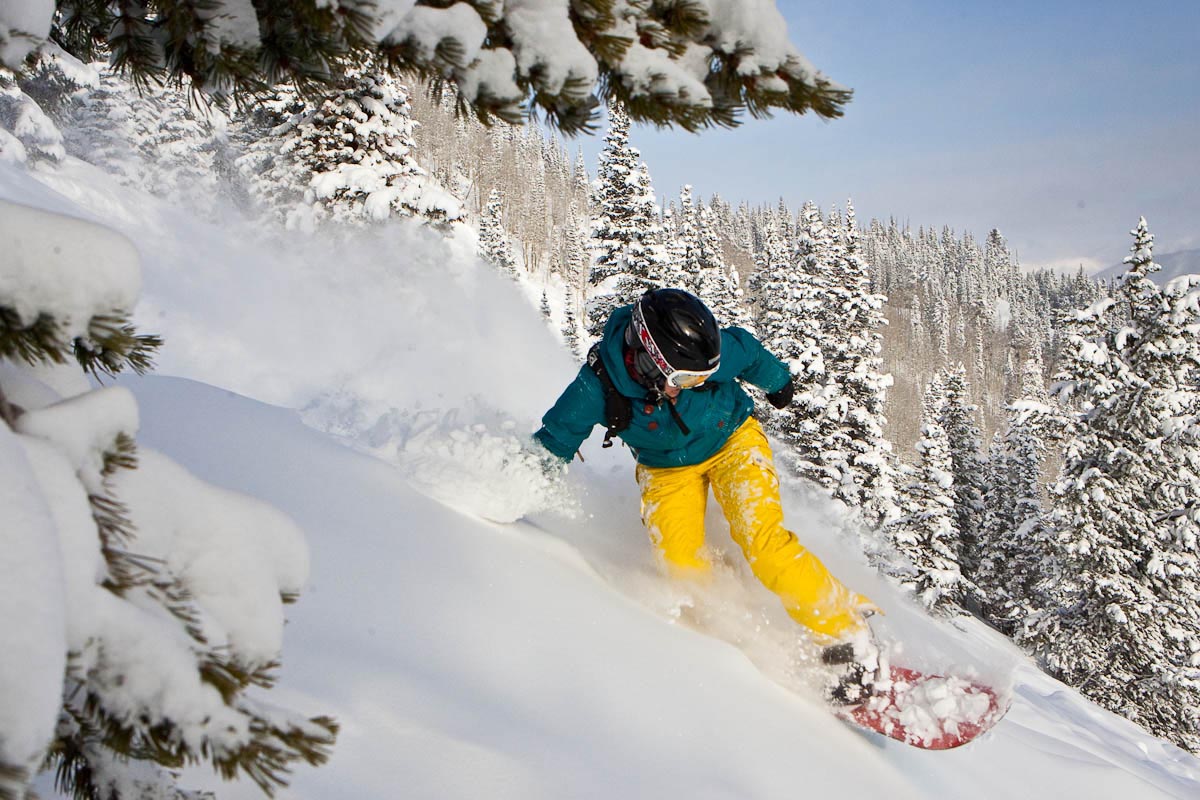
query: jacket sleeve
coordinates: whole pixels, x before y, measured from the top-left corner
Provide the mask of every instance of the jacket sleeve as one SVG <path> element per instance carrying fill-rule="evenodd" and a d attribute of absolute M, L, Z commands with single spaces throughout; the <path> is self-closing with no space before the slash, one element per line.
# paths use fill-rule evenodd
<path fill-rule="evenodd" d="M 595 425 L 604 423 L 604 401 L 599 379 L 586 363 L 572 382 L 564 391 L 553 406 L 542 418 L 542 426 L 533 437 L 556 456 L 565 461 L 570 461 L 576 452 L 592 431 Z"/>
<path fill-rule="evenodd" d="M 778 392 L 791 380 L 790 370 L 781 360 L 767 350 L 754 335 L 740 327 L 731 327 L 724 330 L 722 345 L 722 361 L 729 359 L 737 368 L 736 374 L 739 379 L 752 383 L 768 393 Z"/>

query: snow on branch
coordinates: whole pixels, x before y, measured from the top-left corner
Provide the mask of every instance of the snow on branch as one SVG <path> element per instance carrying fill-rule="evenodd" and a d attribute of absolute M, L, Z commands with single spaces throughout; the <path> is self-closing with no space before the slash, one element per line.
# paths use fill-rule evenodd
<path fill-rule="evenodd" d="M 569 133 L 593 126 L 599 101 L 625 103 L 632 119 L 694 130 L 713 125 L 735 126 L 744 111 L 759 117 L 779 110 L 839 117 L 851 93 L 823 76 L 790 42 L 785 21 L 774 0 L 676 0 L 670 4 L 637 0 L 475 0 L 445 3 L 408 0 L 283 0 L 271 3 L 230 0 L 173 4 L 133 4 L 111 0 L 10 0 L 0 12 L 0 68 L 21 69 L 27 57 L 49 38 L 85 62 L 105 55 L 137 84 L 188 79 L 195 88 L 217 99 L 260 93 L 287 81 L 308 89 L 336 82 L 348 66 L 381 59 L 393 73 L 417 72 L 424 77 L 457 84 L 459 101 L 483 117 L 515 122 L 535 110 Z"/>
<path fill-rule="evenodd" d="M 80 368 L 115 372 L 125 366 L 144 368 L 158 337 L 141 336 L 128 322 L 141 285 L 137 251 L 123 237 L 95 224 L 7 202 L 0 204 L 0 507 L 4 538 L 0 553 L 0 648 L 7 654 L 0 664 L 0 798 L 25 796 L 35 773 L 48 764 L 58 769 L 58 790 L 76 797 L 180 797 L 173 771 L 189 763 L 208 762 L 224 777 L 246 776 L 268 793 L 285 784 L 292 762 L 321 763 L 328 758 L 338 727 L 329 717 L 304 718 L 245 697 L 246 689 L 270 687 L 280 662 L 285 604 L 296 597 L 308 577 L 308 554 L 302 533 L 282 514 L 253 499 L 207 485 L 164 456 L 135 448 L 139 407 L 125 387 L 90 389 L 78 367 L 73 380 L 46 368 L 75 356 Z"/>

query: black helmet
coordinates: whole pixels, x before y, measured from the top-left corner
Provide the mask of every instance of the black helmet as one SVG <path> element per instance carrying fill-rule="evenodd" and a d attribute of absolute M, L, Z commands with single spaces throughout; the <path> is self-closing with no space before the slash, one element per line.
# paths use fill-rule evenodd
<path fill-rule="evenodd" d="M 719 367 L 721 339 L 720 329 L 712 313 L 699 298 L 685 291 L 677 289 L 659 289 L 648 291 L 635 303 L 630 331 L 638 346 L 646 352 L 667 381 L 680 388 L 690 388 L 704 382 Z"/>

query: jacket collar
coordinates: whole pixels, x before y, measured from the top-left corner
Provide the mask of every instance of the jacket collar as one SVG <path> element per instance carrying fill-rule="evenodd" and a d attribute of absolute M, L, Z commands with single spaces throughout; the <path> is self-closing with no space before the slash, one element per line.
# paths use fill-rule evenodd
<path fill-rule="evenodd" d="M 637 383 L 628 373 L 623 359 L 624 333 L 632 318 L 632 304 L 614 309 L 603 331 L 600 355 L 616 389 L 623 395 L 635 398 L 643 398 L 647 393 L 646 388 Z"/>

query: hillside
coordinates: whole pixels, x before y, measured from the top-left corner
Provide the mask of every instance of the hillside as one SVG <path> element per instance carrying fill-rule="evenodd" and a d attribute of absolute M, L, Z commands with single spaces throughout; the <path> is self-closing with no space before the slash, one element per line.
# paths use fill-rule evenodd
<path fill-rule="evenodd" d="M 628 453 L 590 442 L 569 476 L 570 497 L 533 494 L 518 472 L 497 470 L 576 367 L 516 287 L 476 260 L 471 249 L 406 223 L 348 242 L 295 232 L 279 238 L 233 216 L 209 225 L 75 161 L 34 176 L 0 167 L 0 196 L 100 220 L 128 234 L 144 257 L 145 285 L 139 323 L 167 336 L 158 377 L 124 380 L 140 401 L 142 447 L 158 449 L 216 485 L 267 500 L 300 524 L 311 547 L 312 576 L 299 604 L 290 609 L 278 701 L 305 712 L 332 713 L 343 726 L 332 762 L 319 769 L 300 768 L 283 797 L 438 798 L 772 798 L 804 793 L 845 796 L 1022 798 L 1074 796 L 1189 797 L 1200 791 L 1200 763 L 1041 674 L 1003 639 L 972 621 L 935 622 L 867 567 L 859 545 L 836 514 L 788 483 L 784 504 L 796 531 L 840 574 L 864 589 L 888 611 L 879 629 L 891 648 L 915 664 L 980 676 L 1001 686 L 1014 700 L 1007 719 L 985 739 L 961 751 L 933 755 L 854 733 L 829 716 L 806 679 L 803 638 L 733 559 L 710 592 L 686 594 L 659 578 L 640 527 Z M 252 784 L 225 786 L 209 773 L 193 771 L 184 782 L 233 798 L 262 796 Z M 715 510 L 709 515 L 716 547 L 731 549 Z M 521 520 L 499 526 L 462 510 Z"/>
<path fill-rule="evenodd" d="M 867 584 L 889 612 L 888 633 L 903 636 L 910 650 L 1012 683 L 1013 706 L 1004 722 L 985 739 L 960 751 L 934 754 L 864 737 L 833 720 L 803 681 L 767 677 L 789 653 L 773 600 L 733 579 L 724 594 L 698 599 L 731 642 L 675 623 L 669 610 L 682 600 L 656 577 L 636 516 L 636 497 L 625 453 L 603 455 L 594 441 L 573 479 L 584 494 L 584 515 L 575 521 L 542 515 L 505 527 L 481 521 L 416 494 L 387 464 L 351 452 L 301 425 L 295 414 L 190 381 L 151 377 L 132 383 L 144 413 L 142 438 L 208 480 L 266 499 L 302 523 L 312 548 L 313 578 L 304 598 L 290 615 L 281 698 L 298 709 L 332 712 L 344 728 L 331 764 L 301 771 L 285 797 L 430 798 L 781 798 L 803 791 L 818 796 L 917 798 L 1190 797 L 1200 790 L 1200 762 L 1081 699 L 1076 693 L 1039 673 L 999 638 L 974 623 L 956 627 L 931 621 L 868 573 L 852 550 L 789 493 L 788 509 L 808 540 L 842 570 Z M 209 775 L 188 775 L 227 798 L 260 798 L 257 789 L 224 787 Z"/>
<path fill-rule="evenodd" d="M 0 132 L 0 239 L 0 413 L 10 513 L 6 539 L 5 724 L 0 724 L 0 800 L 55 766 L 76 795 L 201 800 L 173 789 L 173 768 L 202 763 L 270 790 L 297 764 L 323 764 L 343 723 L 335 763 L 298 782 L 299 796 L 333 796 L 344 783 L 381 798 L 405 776 L 426 796 L 619 794 L 778 797 L 805 770 L 822 790 L 853 781 L 855 794 L 1014 795 L 1027 771 L 1001 772 L 983 788 L 971 782 L 1020 762 L 1042 786 L 1192 793 L 1196 761 L 1164 741 L 1200 753 L 1196 666 L 1200 643 L 1200 560 L 1197 556 L 1200 278 L 1165 293 L 1149 281 L 1152 233 L 1139 223 L 1128 277 L 1107 300 L 1088 276 L 1023 271 L 997 229 L 986 237 L 878 220 L 860 226 L 850 201 L 842 208 L 733 205 L 686 188 L 663 208 L 618 107 L 592 182 L 585 164 L 535 128 L 484 127 L 441 108 L 421 125 L 400 79 L 362 73 L 327 98 L 300 97 L 288 88 L 232 117 L 206 116 L 171 86 L 138 91 L 106 70 L 56 57 L 44 72 L 0 85 L 10 112 Z M 719 570 L 711 586 L 671 585 L 659 575 L 642 527 L 628 453 L 589 445 L 566 479 L 529 437 L 610 309 L 666 284 L 702 295 L 720 320 L 752 328 L 798 384 L 792 404 L 764 416 L 781 470 L 789 525 L 843 578 L 888 611 L 874 626 L 892 661 L 993 684 L 1014 709 L 1000 730 L 932 767 L 918 754 L 878 742 L 879 758 L 820 708 L 814 660 L 819 650 L 749 576 L 714 507 L 708 515 Z M 311 630 L 294 651 L 298 672 L 271 694 L 286 614 Z M 997 630 L 1096 703 L 1138 725 L 1117 720 L 1039 673 Z M 140 373 L 155 359 L 160 377 L 88 388 L 123 370 Z M 1077 406 L 1047 395 L 1047 375 L 1061 375 Z M 417 152 L 415 129 L 443 150 Z M 313 537 L 312 581 L 301 527 Z"/>

